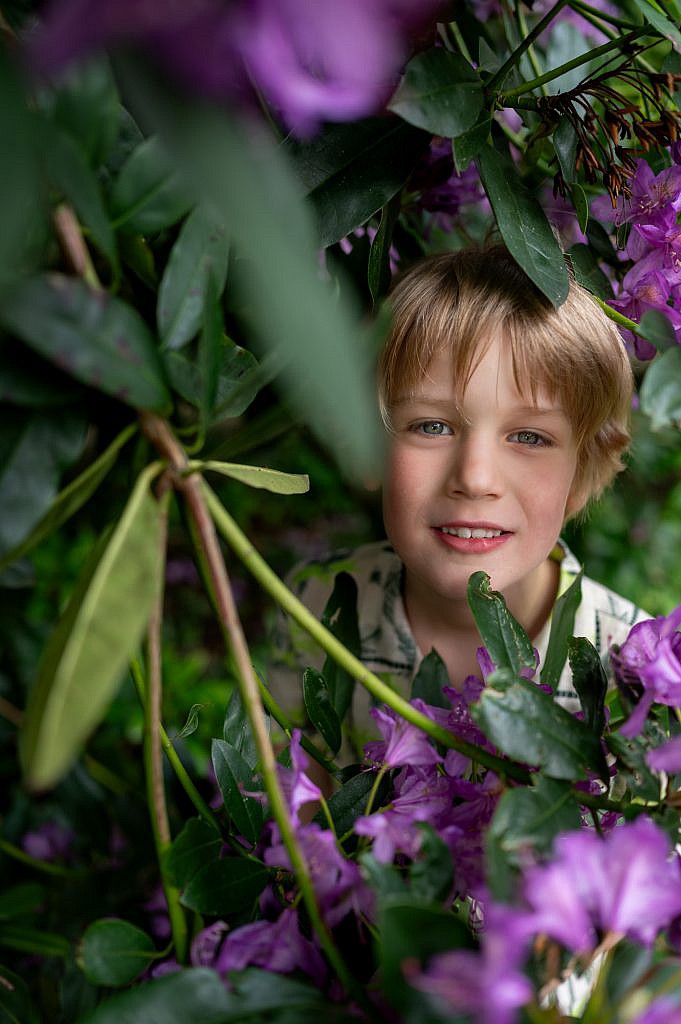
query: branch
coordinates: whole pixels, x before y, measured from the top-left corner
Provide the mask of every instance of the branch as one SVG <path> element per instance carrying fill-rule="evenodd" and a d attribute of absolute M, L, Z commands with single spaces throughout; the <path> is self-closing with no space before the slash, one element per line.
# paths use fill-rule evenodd
<path fill-rule="evenodd" d="M 73 271 L 95 290 L 101 290 L 101 285 L 82 235 L 80 225 L 71 207 L 66 204 L 60 204 L 55 210 L 53 216 L 54 227 L 63 252 Z"/>
<path fill-rule="evenodd" d="M 557 2 L 537 24 L 534 28 L 512 53 L 499 70 L 495 73 L 486 86 L 486 91 L 490 96 L 498 88 L 500 88 L 511 69 L 519 64 L 521 58 L 526 51 L 557 15 L 569 0 L 557 0 Z"/>

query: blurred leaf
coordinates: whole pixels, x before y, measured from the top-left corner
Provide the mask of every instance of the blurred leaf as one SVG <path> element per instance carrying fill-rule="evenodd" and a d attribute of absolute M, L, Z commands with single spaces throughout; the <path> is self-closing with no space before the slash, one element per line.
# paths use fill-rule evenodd
<path fill-rule="evenodd" d="M 671 348 L 678 348 L 678 342 L 676 333 L 672 324 L 668 317 L 661 310 L 648 310 L 643 315 L 639 323 L 639 329 L 636 333 L 650 342 L 657 348 L 658 352 L 663 352 Z"/>
<path fill-rule="evenodd" d="M 15 333 L 34 349 L 80 380 L 138 408 L 160 410 L 166 408 L 170 401 L 153 337 L 138 312 L 121 300 L 91 289 L 80 280 L 57 274 L 46 274 L 22 282 L 7 296 L 0 309 L 0 320 L 5 328 Z"/>
<path fill-rule="evenodd" d="M 46 413 L 22 412 L 6 409 L 0 415 L 0 506 L 2 513 L 0 520 L 0 555 L 5 556 L 23 542 L 28 534 L 36 525 L 54 500 L 63 471 L 79 457 L 85 441 L 85 420 L 79 412 L 63 411 Z"/>
<path fill-rule="evenodd" d="M 275 1023 L 285 1018 L 291 1024 L 297 1024 L 304 1021 L 308 1024 L 324 1019 L 325 1024 L 338 1024 L 342 1021 L 348 1023 L 351 1019 L 344 1014 L 341 1007 L 337 1008 L 330 1004 L 325 994 L 310 984 L 270 971 L 251 968 L 244 971 L 234 972 L 229 975 L 234 1005 L 223 1024 L 238 1024 L 250 1021 Z"/>
<path fill-rule="evenodd" d="M 225 1024 L 231 998 L 222 980 L 215 971 L 205 968 L 187 968 L 178 972 L 141 984 L 102 1002 L 96 1009 L 77 1024 L 162 1024 Z"/>
<path fill-rule="evenodd" d="M 98 723 L 120 683 L 125 666 L 136 651 L 161 585 L 164 566 L 159 554 L 162 507 L 150 494 L 150 482 L 162 467 L 153 463 L 140 475 L 128 503 L 110 535 L 101 538 L 79 578 L 69 604 L 45 648 L 36 682 L 30 693 L 23 726 L 21 751 L 26 783 L 35 790 L 53 786 L 67 770 L 87 736 Z"/>
<path fill-rule="evenodd" d="M 527 680 L 513 678 L 507 670 L 500 670 L 490 677 L 478 703 L 471 707 L 471 715 L 490 741 L 504 754 L 527 764 L 542 767 L 552 778 L 573 780 L 583 778 L 587 769 L 593 769 L 605 782 L 609 781 L 608 770 L 599 740 L 588 727 L 555 702 L 552 697 Z"/>
<path fill-rule="evenodd" d="M 443 688 L 451 685 L 448 672 L 444 662 L 434 647 L 423 659 L 413 680 L 410 699 L 420 698 L 428 704 L 435 707 L 449 708 L 450 704 L 443 692 Z"/>
<path fill-rule="evenodd" d="M 381 902 L 389 900 L 394 897 L 409 899 L 409 889 L 397 866 L 393 863 L 381 863 L 377 861 L 371 851 L 366 851 L 359 854 L 358 859 L 361 869 L 363 878 Z"/>
<path fill-rule="evenodd" d="M 212 276 L 209 276 L 206 287 L 202 315 L 202 323 L 198 346 L 198 362 L 201 384 L 200 409 L 204 432 L 211 421 L 218 391 L 223 353 L 224 322 L 219 297 L 219 290 Z"/>
<path fill-rule="evenodd" d="M 36 546 L 53 533 L 83 506 L 116 462 L 120 450 L 135 432 L 137 425 L 131 424 L 118 435 L 105 451 L 59 493 L 48 510 L 37 523 L 26 538 L 0 559 L 0 570 L 11 562 L 23 557 Z M 47 443 L 40 451 L 40 468 L 44 468 L 49 447 Z M 0 477 L 0 500 L 2 500 L 2 481 Z M 28 461 L 21 468 L 25 472 Z M 59 426 L 63 426 L 63 416 Z M 35 477 L 31 481 L 35 486 Z"/>
<path fill-rule="evenodd" d="M 541 683 L 548 685 L 555 689 L 558 683 L 566 661 L 568 652 L 568 639 L 573 636 L 575 616 L 581 601 L 581 584 L 583 573 L 581 569 L 568 589 L 556 600 L 551 616 L 550 635 L 546 654 L 540 673 Z"/>
<path fill-rule="evenodd" d="M 4 404 L 36 409 L 44 409 L 72 405 L 83 398 L 83 386 L 45 360 L 31 349 L 4 335 L 0 335 L 0 401 Z"/>
<path fill-rule="evenodd" d="M 199 913 L 219 917 L 224 917 L 241 911 L 250 910 L 267 883 L 270 873 L 263 863 L 241 857 L 227 857 L 208 864 L 201 868 L 191 879 L 182 894 L 181 901 L 184 906 Z"/>
<path fill-rule="evenodd" d="M 199 818 L 190 818 L 185 823 L 180 833 L 174 840 L 166 856 L 166 866 L 172 877 L 174 884 L 182 890 L 201 867 L 218 859 L 223 843 L 222 839 L 213 826 Z"/>
<path fill-rule="evenodd" d="M 306 668 L 303 674 L 303 694 L 306 711 L 313 726 L 320 734 L 334 755 L 339 751 L 342 741 L 341 726 L 339 718 L 331 701 L 325 680 L 321 673 L 312 668 Z"/>
<path fill-rule="evenodd" d="M 64 936 L 48 931 L 43 928 L 36 928 L 28 926 L 0 922 L 0 948 L 8 948 L 20 952 L 43 957 L 53 956 L 62 957 L 68 956 L 71 951 L 71 944 Z"/>
<path fill-rule="evenodd" d="M 257 764 L 258 756 L 257 749 L 248 717 L 245 710 L 239 689 L 236 685 L 232 691 L 228 704 L 223 729 L 223 736 L 225 741 L 237 750 L 248 765 L 253 770 Z"/>
<path fill-rule="evenodd" d="M 420 822 L 417 826 L 422 833 L 421 844 L 417 858 L 412 863 L 409 870 L 411 896 L 415 899 L 427 904 L 436 904 L 444 901 L 451 892 L 454 878 L 454 868 L 450 849 L 432 826 L 425 822 Z"/>
<path fill-rule="evenodd" d="M 416 55 L 408 63 L 402 80 L 388 107 L 410 123 L 437 135 L 454 138 L 471 128 L 475 123 L 483 102 L 483 86 L 477 73 L 461 55 L 442 48 L 431 48 Z"/>
<path fill-rule="evenodd" d="M 490 135 L 492 121 L 486 109 L 480 112 L 477 123 L 456 138 L 452 140 L 452 148 L 455 167 L 459 174 L 463 173 L 487 143 Z"/>
<path fill-rule="evenodd" d="M 47 893 L 45 887 L 37 883 L 21 883 L 7 889 L 0 893 L 0 918 L 4 919 L 26 915 L 36 911 L 45 901 Z"/>
<path fill-rule="evenodd" d="M 642 411 L 651 418 L 651 430 L 658 431 L 666 426 L 681 426 L 681 347 L 677 346 L 656 357 L 646 372 L 639 392 Z"/>
<path fill-rule="evenodd" d="M 218 373 L 213 419 L 237 417 L 249 406 L 256 395 L 271 378 L 266 366 L 258 363 L 252 354 L 223 335 L 221 339 L 220 356 L 221 365 Z M 172 351 L 164 354 L 164 361 L 173 389 L 198 409 L 202 409 L 207 400 L 207 389 L 209 368 L 205 360 L 216 338 L 202 335 L 198 362 L 193 361 L 183 353 Z M 212 335 L 215 325 L 211 323 L 207 325 Z M 253 429 L 250 422 L 247 430 Z"/>
<path fill-rule="evenodd" d="M 40 125 L 44 144 L 41 148 L 47 176 L 73 207 L 82 223 L 89 231 L 95 243 L 117 271 L 119 264 L 115 235 L 105 208 L 97 179 L 78 143 L 67 133 L 59 130 L 50 122 L 46 120 Z"/>
<path fill-rule="evenodd" d="M 484 188 L 491 204 L 504 242 L 514 258 L 534 283 L 557 308 L 568 295 L 569 278 L 562 253 L 544 212 L 536 198 L 530 193 L 519 175 L 510 157 L 487 145 L 480 150 L 476 160 Z"/>
<path fill-rule="evenodd" d="M 596 255 L 590 246 L 580 243 L 574 245 L 569 253 L 576 281 L 590 292 L 606 300 L 612 297 L 612 288 L 608 279 L 599 265 Z"/>
<path fill-rule="evenodd" d="M 397 192 L 393 198 L 384 206 L 381 212 L 379 228 L 370 246 L 368 269 L 368 281 L 370 293 L 374 304 L 388 291 L 391 281 L 390 252 L 394 228 L 399 216 L 401 208 L 401 192 Z"/>
<path fill-rule="evenodd" d="M 608 957 L 609 966 L 605 980 L 608 1001 L 611 1006 L 620 1002 L 627 992 L 637 985 L 648 971 L 654 954 L 652 949 L 643 947 L 624 938 L 617 944 Z"/>
<path fill-rule="evenodd" d="M 31 999 L 29 987 L 23 979 L 4 966 L 0 966 L 0 1024 L 40 1024 L 38 1013 Z"/>
<path fill-rule="evenodd" d="M 548 854 L 556 836 L 563 832 L 579 829 L 581 820 L 578 797 L 572 789 L 570 783 L 538 775 L 531 786 L 506 790 L 499 801 L 489 829 L 490 838 L 497 841 L 501 849 L 513 865 L 524 865 L 529 848 L 536 854 Z"/>
<path fill-rule="evenodd" d="M 660 69 L 662 73 L 671 73 L 677 75 L 681 75 L 681 53 L 671 50 L 663 60 Z M 674 91 L 672 94 L 678 107 L 681 95 L 681 83 L 677 80 Z"/>
<path fill-rule="evenodd" d="M 563 118 L 559 122 L 553 134 L 553 144 L 563 178 L 566 184 L 573 183 L 575 175 L 575 164 L 577 148 L 577 137 L 575 129 L 568 118 Z"/>
<path fill-rule="evenodd" d="M 589 203 L 585 191 L 579 182 L 574 182 L 570 190 L 572 202 L 576 213 L 579 227 L 582 232 L 586 232 L 589 220 Z"/>
<path fill-rule="evenodd" d="M 197 731 L 199 723 L 199 712 L 209 705 L 197 703 L 192 704 L 185 723 L 178 733 L 172 738 L 175 740 L 181 739 L 194 734 Z"/>
<path fill-rule="evenodd" d="M 511 614 L 502 595 L 498 592 L 491 590 L 489 575 L 480 570 L 469 577 L 467 599 L 483 642 L 497 668 L 509 668 L 516 676 L 523 667 L 535 667 L 535 658 L 533 646 L 523 629 Z"/>
<path fill-rule="evenodd" d="M 155 264 L 154 253 L 149 245 L 141 235 L 130 235 L 122 234 L 117 241 L 122 261 L 148 288 L 155 291 L 158 284 L 158 277 Z"/>
<path fill-rule="evenodd" d="M 195 336 L 201 324 L 206 298 L 208 283 L 212 279 L 216 288 L 216 300 L 223 291 L 226 279 L 229 256 L 229 242 L 224 225 L 220 223 L 219 216 L 211 207 L 198 205 L 184 222 L 168 259 L 159 289 L 157 307 L 157 324 L 163 347 L 167 349 L 179 349 Z"/>
<path fill-rule="evenodd" d="M 79 144 L 94 169 L 105 161 L 111 150 L 118 134 L 120 107 L 116 85 L 108 62 L 103 56 L 93 60 L 80 61 L 61 76 L 57 87 L 53 112 L 54 121 L 68 132 Z"/>
<path fill-rule="evenodd" d="M 231 819 L 237 834 L 241 835 L 254 846 L 259 840 L 264 818 L 263 807 L 260 800 L 244 794 L 260 789 L 260 784 L 255 781 L 253 770 L 235 747 L 225 741 L 213 739 L 211 749 L 212 762 L 218 784 L 224 800 L 225 808 Z"/>
<path fill-rule="evenodd" d="M 290 474 L 262 467 L 207 460 L 209 461 L 189 461 L 189 468 L 206 472 L 215 472 L 233 479 L 257 489 L 265 489 L 273 493 L 288 495 L 306 493 L 309 489 L 309 477 L 305 474 Z"/>
<path fill-rule="evenodd" d="M 185 215 L 193 204 L 180 173 L 158 138 L 152 137 L 144 140 L 131 154 L 123 166 L 113 187 L 110 197 L 110 212 L 115 227 L 127 233 L 154 233 L 173 225 Z"/>
<path fill-rule="evenodd" d="M 604 731 L 606 720 L 604 711 L 605 699 L 608 687 L 608 680 L 597 650 L 586 637 L 572 637 L 567 640 L 569 661 L 575 689 L 579 697 L 586 723 L 595 734 L 600 737 Z"/>
<path fill-rule="evenodd" d="M 681 32 L 677 26 L 671 21 L 657 4 L 652 3 L 647 0 L 634 0 L 634 2 L 646 21 L 651 25 L 664 37 L 670 40 L 673 44 L 676 50 L 681 49 Z"/>
<path fill-rule="evenodd" d="M 381 117 L 361 120 L 350 124 L 329 124 L 310 141 L 288 139 L 285 149 L 292 158 L 294 167 L 307 193 L 315 215 L 320 247 L 326 247 L 346 236 L 355 228 L 362 225 L 400 191 L 429 142 L 426 136 L 397 118 Z"/>
<path fill-rule="evenodd" d="M 153 941 L 145 932 L 122 919 L 106 918 L 94 922 L 86 929 L 80 944 L 78 954 L 79 965 L 90 982 L 96 985 L 111 987 L 125 986 L 135 980 L 151 963 L 155 959 L 156 951 Z"/>
<path fill-rule="evenodd" d="M 322 615 L 321 621 L 350 652 L 359 658 L 361 646 L 357 610 L 357 584 L 349 573 L 342 572 L 336 575 L 332 592 L 328 599 Z M 355 679 L 331 657 L 327 655 L 322 670 L 322 674 L 326 682 L 338 718 L 342 721 L 350 706 L 355 685 Z"/>

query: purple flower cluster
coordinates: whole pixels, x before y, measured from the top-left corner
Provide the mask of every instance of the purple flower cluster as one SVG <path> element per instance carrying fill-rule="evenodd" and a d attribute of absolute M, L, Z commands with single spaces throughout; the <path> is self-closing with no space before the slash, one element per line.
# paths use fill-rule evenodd
<path fill-rule="evenodd" d="M 593 215 L 618 227 L 630 223 L 631 228 L 624 255 L 633 264 L 624 277 L 617 295 L 610 305 L 637 322 L 646 311 L 655 310 L 663 312 L 670 321 L 681 343 L 681 226 L 678 222 L 678 214 L 681 209 L 681 143 L 675 143 L 671 148 L 672 165 L 655 174 L 645 159 L 639 159 L 631 183 L 631 194 L 627 197 L 620 195 L 614 208 L 606 195 L 593 200 L 591 208 Z M 654 357 L 656 349 L 649 343 L 623 328 L 622 333 L 629 348 L 636 357 L 644 360 Z"/>
<path fill-rule="evenodd" d="M 351 120 L 374 112 L 387 102 L 410 50 L 409 40 L 429 27 L 441 5 L 441 0 L 348 0 L 341 4 L 328 0 L 191 0 L 179 4 L 171 0 L 102 0 L 94 5 L 87 0 L 53 0 L 33 49 L 34 63 L 42 73 L 54 74 L 73 61 L 89 53 L 111 45 L 141 45 L 170 72 L 194 90 L 222 100 L 242 99 L 250 93 L 250 80 L 254 80 L 288 126 L 299 135 L 308 135 L 324 120 Z"/>
<path fill-rule="evenodd" d="M 629 691 L 632 686 L 643 688 L 643 692 L 630 717 L 620 731 L 624 736 L 631 737 L 639 734 L 652 704 L 656 702 L 681 709 L 681 608 L 681 604 L 667 617 L 662 616 L 639 623 L 633 627 L 625 643 L 617 650 L 611 651 L 611 659 L 617 680 L 620 686 Z M 662 767 L 658 757 L 658 768 Z"/>
<path fill-rule="evenodd" d="M 409 190 L 418 195 L 417 206 L 432 214 L 432 225 L 445 232 L 451 232 L 462 212 L 474 206 L 490 210 L 475 164 L 471 163 L 462 173 L 457 172 L 454 165 L 451 140 L 436 137 L 413 173 L 409 183 Z"/>

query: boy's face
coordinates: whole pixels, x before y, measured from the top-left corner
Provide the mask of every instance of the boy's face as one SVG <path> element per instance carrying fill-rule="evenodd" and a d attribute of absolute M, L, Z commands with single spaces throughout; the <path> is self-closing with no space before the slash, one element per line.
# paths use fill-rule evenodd
<path fill-rule="evenodd" d="M 546 576 L 542 568 L 558 537 L 567 512 L 573 511 L 570 493 L 577 463 L 577 449 L 572 426 L 558 404 L 540 391 L 535 405 L 515 387 L 510 355 L 496 336 L 473 374 L 465 391 L 462 411 L 456 409 L 450 352 L 443 349 L 436 354 L 414 393 L 390 407 L 394 433 L 389 442 L 383 493 L 383 508 L 386 531 L 405 567 L 408 599 L 428 603 L 465 600 L 468 577 L 475 571 L 484 570 L 514 609 L 522 609 L 525 601 L 535 600 Z"/>

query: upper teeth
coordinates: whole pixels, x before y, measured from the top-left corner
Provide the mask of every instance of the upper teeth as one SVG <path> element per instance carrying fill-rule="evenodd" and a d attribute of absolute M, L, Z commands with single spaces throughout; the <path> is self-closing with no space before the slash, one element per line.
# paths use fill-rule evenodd
<path fill-rule="evenodd" d="M 440 527 L 442 532 L 466 539 L 474 538 L 475 539 L 492 538 L 500 536 L 503 530 L 493 530 L 478 528 L 473 529 L 468 527 Z"/>

